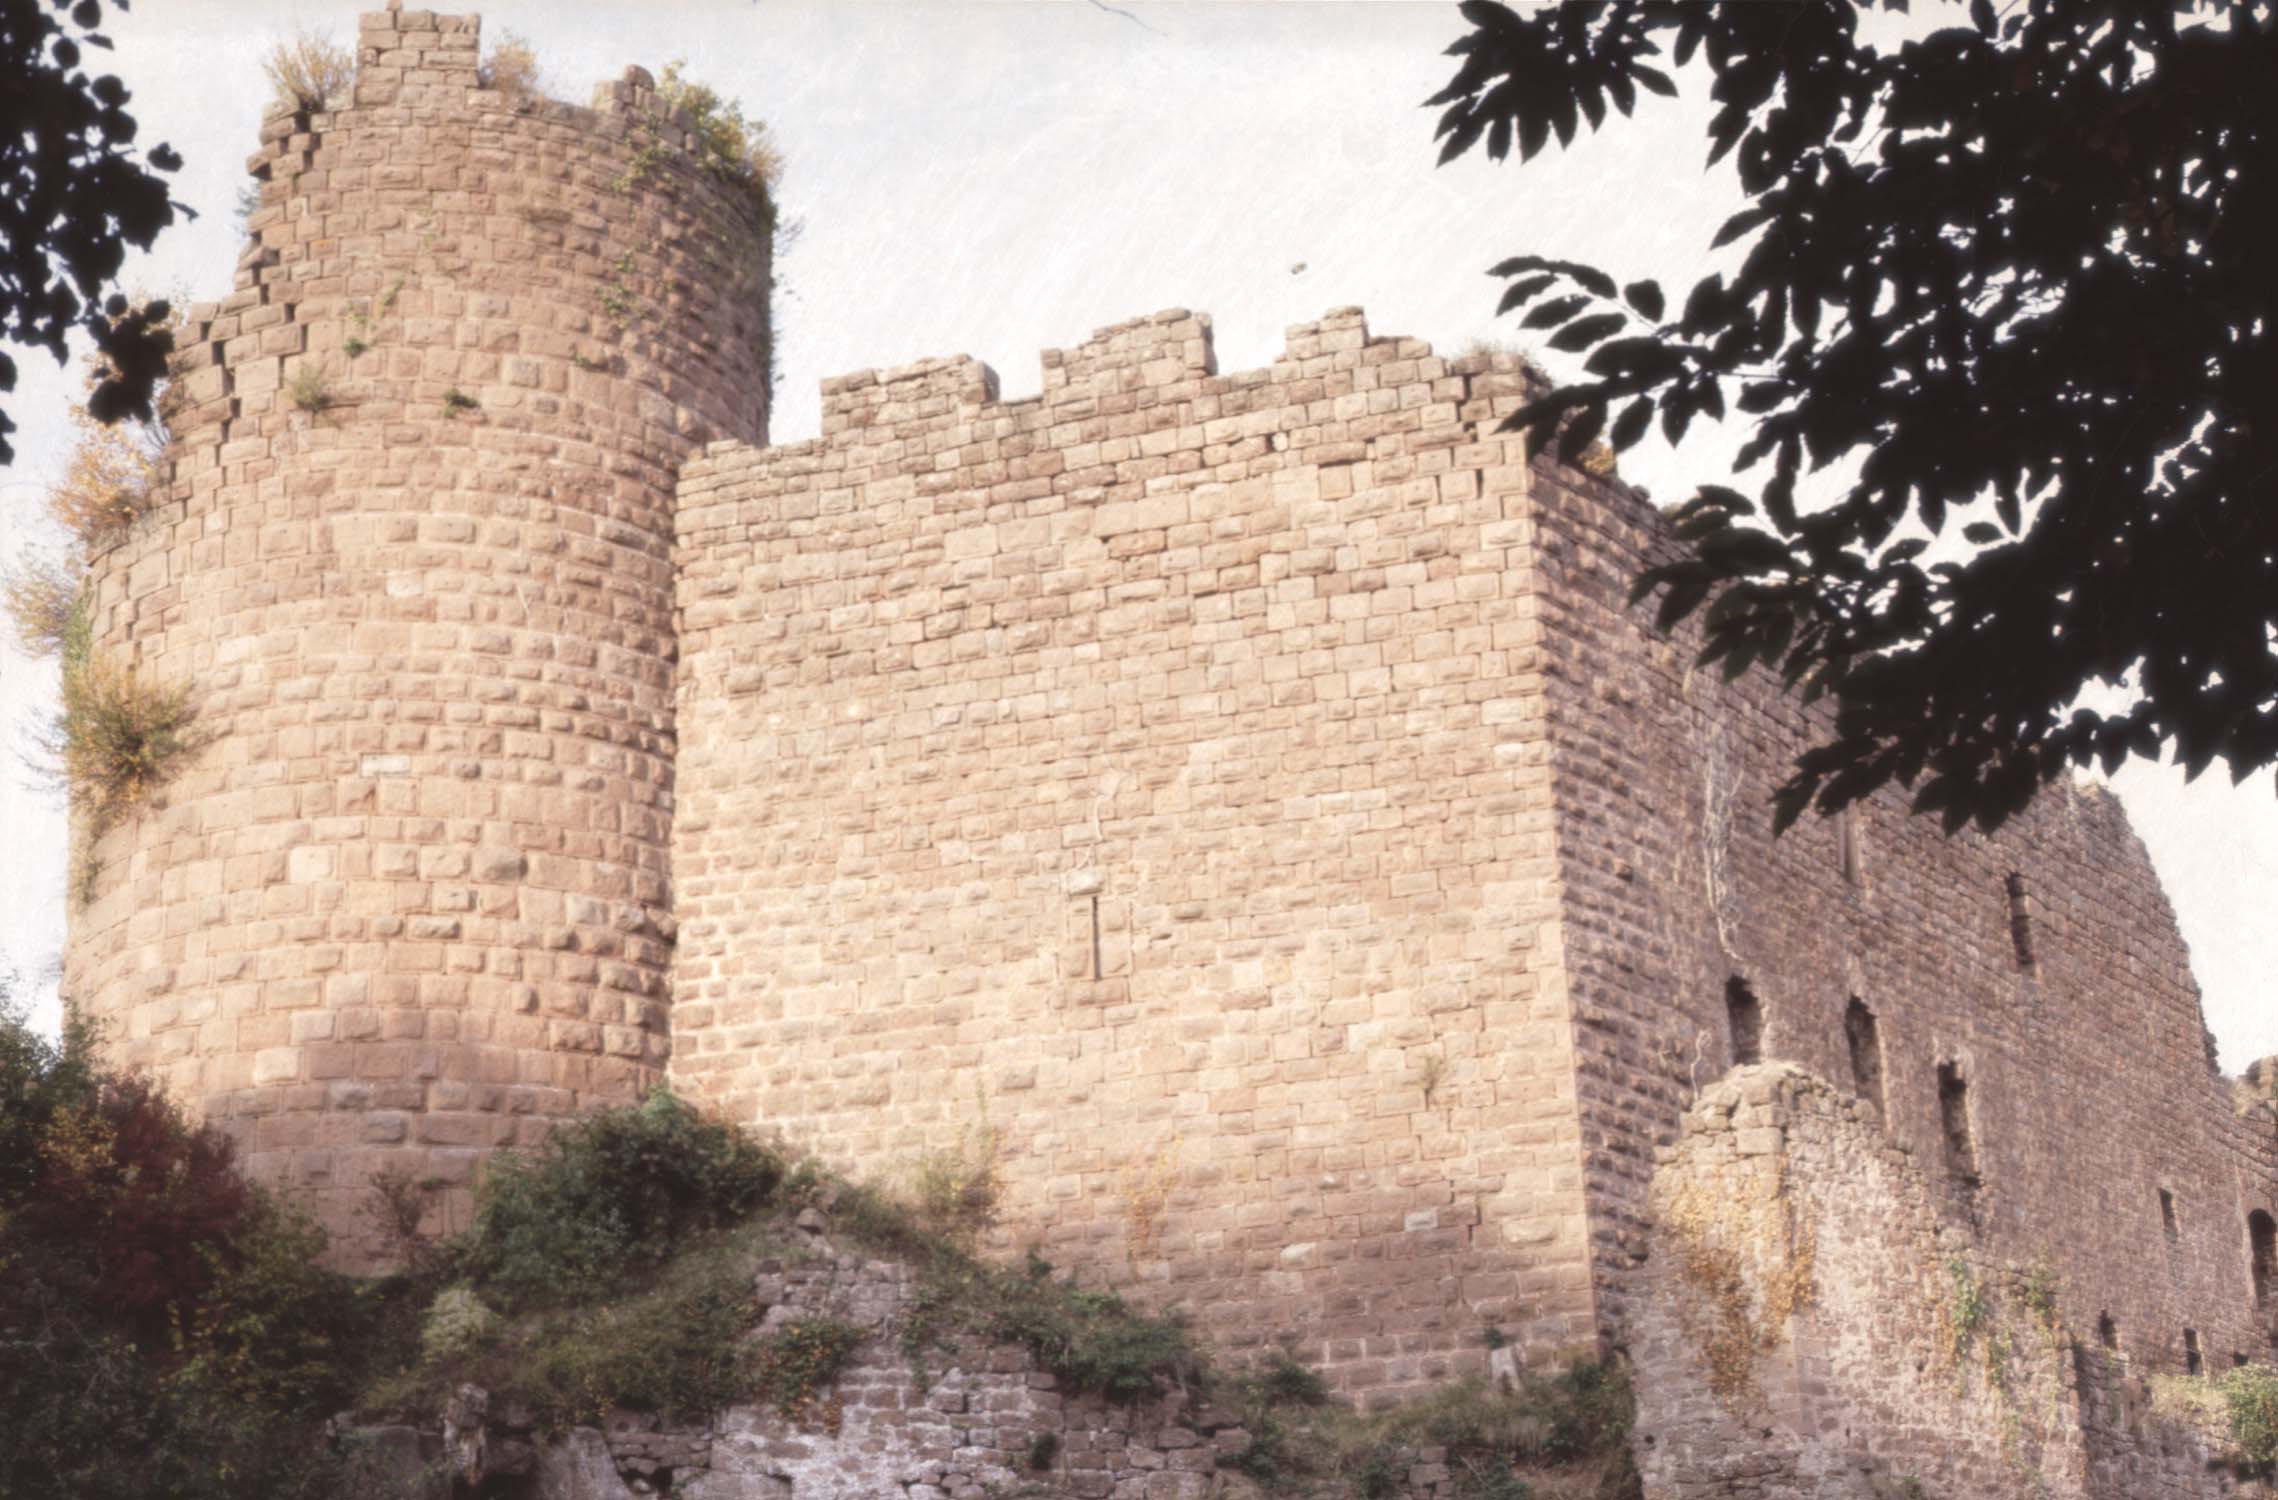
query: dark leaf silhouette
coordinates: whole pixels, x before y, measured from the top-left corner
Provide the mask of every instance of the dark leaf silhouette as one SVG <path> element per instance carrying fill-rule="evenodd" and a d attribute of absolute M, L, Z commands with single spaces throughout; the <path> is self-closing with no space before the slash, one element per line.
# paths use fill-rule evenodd
<path fill-rule="evenodd" d="M 146 415 L 172 345 L 163 308 L 130 311 L 110 293 L 128 246 L 146 248 L 184 207 L 173 202 L 159 173 L 178 170 L 181 157 L 163 142 L 136 159 L 137 122 L 124 110 L 130 94 L 117 77 L 78 72 L 83 47 L 108 47 L 108 40 L 92 31 L 104 18 L 96 0 L 81 0 L 69 8 L 40 0 L 0 0 L 0 341 L 45 348 L 60 361 L 68 357 L 67 336 L 84 331 L 111 369 L 88 403 L 102 420 Z M 12 461 L 11 420 L 0 411 L 0 465 Z M 0 393 L 14 389 L 15 366 L 0 358 Z"/>
<path fill-rule="evenodd" d="M 1524 144 L 1597 128 L 1674 85 L 1666 61 L 1711 98 L 1705 156 L 1729 163 L 1748 201 L 1713 236 L 1739 261 L 1665 299 L 1661 286 L 1534 254 L 1503 261 L 1504 307 L 1585 360 L 1585 376 L 1538 397 L 1505 424 L 1575 460 L 1602 431 L 1615 448 L 1737 411 L 1748 426 L 1738 463 L 1758 474 L 1753 497 L 1708 486 L 1674 517 L 1686 553 L 1638 580 L 1665 624 L 1699 631 L 1701 661 L 1735 673 L 1761 664 L 1832 714 L 1775 798 L 1775 822 L 1836 809 L 1895 781 L 1950 830 L 1995 827 L 2066 769 L 2170 750 L 2192 775 L 2221 760 L 2235 779 L 2278 765 L 2278 346 L 2270 252 L 2278 243 L 2278 20 L 2266 9 L 2181 0 L 2117 6 L 1952 4 L 1940 29 L 1891 45 L 1861 12 L 1904 5 L 1783 0 L 1719 6 L 1634 0 L 1515 9 L 1471 0 L 1455 78 L 1430 101 L 1456 156 L 1496 125 Z M 1859 477 L 1820 495 L 1808 476 L 1832 464 Z M 2116 708 L 2075 707 L 2098 685 L 2118 685 Z"/>

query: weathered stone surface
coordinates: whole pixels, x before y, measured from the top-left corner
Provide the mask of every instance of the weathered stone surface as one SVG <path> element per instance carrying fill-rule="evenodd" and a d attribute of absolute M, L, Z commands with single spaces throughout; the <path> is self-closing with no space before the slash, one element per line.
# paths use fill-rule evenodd
<path fill-rule="evenodd" d="M 954 1142 L 978 1091 L 1004 1141 L 1010 1239 L 1185 1304 L 1237 1348 L 1289 1334 L 1346 1389 L 1405 1390 L 1480 1365 L 1489 1324 L 1531 1356 L 1594 1340 L 1626 1346 L 1631 1281 L 1652 1239 L 1646 1184 L 1688 1101 L 1746 1055 L 1792 1059 L 1846 1085 L 1930 1174 L 1949 1222 L 1997 1260 L 2049 1254 L 2075 1297 L 2111 1312 L 2134 1359 L 2179 1369 L 2181 1330 L 2240 1355 L 2272 1348 L 2249 1278 L 2247 1214 L 2273 1200 L 2272 1132 L 2242 1125 L 2209 1066 L 2184 948 L 2141 848 L 2107 793 L 2060 783 L 1998 835 L 1944 837 L 1893 793 L 1771 839 L 1769 794 L 1825 718 L 1760 676 L 1722 684 L 1626 597 L 1640 568 L 1675 555 L 1670 527 L 1637 492 L 1521 451 L 1495 428 L 1532 387 L 1509 359 L 1444 360 L 1413 340 L 1373 338 L 1350 310 L 1298 328 L 1271 369 L 1217 375 L 1202 318 L 1164 312 L 1048 355 L 1042 396 L 999 403 L 979 366 L 942 360 L 827 383 L 823 439 L 788 449 L 709 448 L 681 477 L 675 1084 L 852 1166 Z M 1771 1160 L 1786 1149 L 1766 1098 L 1735 1098 L 1736 1151 Z M 2190 1210 L 2163 1226 L 2159 1191 Z"/>
<path fill-rule="evenodd" d="M 612 1456 L 609 1443 L 599 1430 L 588 1427 L 574 1428 L 557 1441 L 539 1446 L 536 1467 L 537 1500 L 635 1500 Z"/>
<path fill-rule="evenodd" d="M 867 1333 L 832 1383 L 817 1391 L 798 1421 L 768 1407 L 733 1407 L 706 1423 L 676 1426 L 652 1414 L 616 1411 L 602 1427 L 578 1427 L 554 1437 L 473 1387 L 460 1390 L 445 1417 L 444 1444 L 454 1454 L 475 1456 L 453 1470 L 469 1493 L 528 1495 L 533 1500 L 624 1500 L 666 1493 L 684 1500 L 865 1500 L 888 1495 L 980 1500 L 997 1495 L 1133 1496 L 1149 1500 L 1232 1500 L 1257 1493 L 1239 1474 L 1217 1472 L 1216 1462 L 1249 1444 L 1232 1411 L 1198 1409 L 1177 1389 L 1134 1404 L 1063 1395 L 1023 1348 L 964 1336 L 930 1346 L 922 1377 L 902 1345 L 915 1282 L 911 1271 L 815 1238 L 810 1255 L 762 1277 L 772 1320 L 825 1316 L 852 1322 Z M 1415 1500 L 1458 1500 L 1453 1480 L 1444 1474 L 1401 1491 Z M 535 1459 L 510 1472 L 497 1466 L 496 1454 L 526 1454 L 534 1445 Z"/>
<path fill-rule="evenodd" d="M 1894 1150 L 1859 1102 L 1793 1064 L 1765 1062 L 1716 1083 L 1687 1116 L 1682 1141 L 1651 1178 L 1652 1248 L 1632 1282 L 1631 1353 L 1639 1406 L 1637 1456 L 1651 1500 L 1703 1500 L 1748 1494 L 1828 1500 L 1874 1495 L 2117 1497 L 2232 1494 L 2220 1433 L 2184 1420 L 2145 1419 L 2146 1391 L 2127 1359 L 2095 1348 L 2094 1311 L 2082 1308 L 2046 1259 L 2022 1266 L 1988 1256 L 1973 1235 L 1942 1225 L 1941 1192 L 1910 1154 Z M 1757 1152 L 1726 1122 L 1740 1097 L 1764 1104 L 1779 1144 Z"/>

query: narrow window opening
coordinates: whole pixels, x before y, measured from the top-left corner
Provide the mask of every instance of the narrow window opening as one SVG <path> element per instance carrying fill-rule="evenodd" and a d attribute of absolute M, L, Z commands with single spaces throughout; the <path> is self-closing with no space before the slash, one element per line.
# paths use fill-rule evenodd
<path fill-rule="evenodd" d="M 1837 833 L 1840 868 L 1846 883 L 1854 887 L 1864 886 L 1862 838 L 1854 810 L 1846 807 L 1837 819 Z"/>
<path fill-rule="evenodd" d="M 2267 1211 L 2256 1209 L 2248 1215 L 2250 1258 L 2254 1304 L 2258 1309 L 2267 1306 L 2271 1300 L 2274 1289 L 2278 1289 L 2278 1222 Z"/>
<path fill-rule="evenodd" d="M 2203 1373 L 2203 1361 L 2196 1331 L 2187 1327 L 2183 1332 L 2183 1339 L 2186 1374 L 2196 1376 Z"/>
<path fill-rule="evenodd" d="M 1100 896 L 1095 892 L 1090 898 L 1091 960 L 1091 979 L 1096 980 L 1103 978 L 1102 953 L 1103 949 L 1100 910 Z"/>
<path fill-rule="evenodd" d="M 1856 997 L 1851 997 L 1845 1013 L 1845 1025 L 1852 1075 L 1857 1096 L 1871 1111 L 1879 1124 L 1886 1118 L 1883 1088 L 1883 1061 L 1878 1022 L 1871 1010 Z"/>
<path fill-rule="evenodd" d="M 2108 1311 L 2100 1312 L 2097 1322 L 2097 1336 L 2099 1344 L 2107 1350 L 2117 1351 L 2119 1346 L 2118 1332 L 2116 1322 Z"/>
<path fill-rule="evenodd" d="M 2173 1192 L 2165 1188 L 2159 1188 L 2158 1193 L 2163 1229 L 2170 1240 L 2176 1239 L 2180 1235 Z"/>
<path fill-rule="evenodd" d="M 1967 1086 L 1956 1063 L 1946 1062 L 1938 1065 L 1938 1092 L 1947 1174 L 1966 1206 L 1973 1202 L 1980 1180 L 1968 1103 Z"/>
<path fill-rule="evenodd" d="M 1735 1066 L 1759 1062 L 1762 1057 L 1763 1012 L 1760 1002 L 1746 981 L 1736 976 L 1728 981 L 1726 996 L 1732 1060 Z"/>
<path fill-rule="evenodd" d="M 2031 912 L 2025 877 L 2020 872 L 2011 872 L 2006 878 L 2009 924 L 2016 962 L 2020 971 L 2030 974 L 2037 972 Z"/>

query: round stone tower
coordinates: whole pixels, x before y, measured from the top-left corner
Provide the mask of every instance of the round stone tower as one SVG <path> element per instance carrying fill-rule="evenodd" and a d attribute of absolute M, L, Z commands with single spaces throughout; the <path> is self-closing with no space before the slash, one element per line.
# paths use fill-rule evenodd
<path fill-rule="evenodd" d="M 180 1100 L 231 1129 L 256 1174 L 310 1193 L 349 1259 L 371 1253 L 363 1209 L 376 1173 L 464 1185 L 480 1157 L 595 1103 L 634 1099 L 660 1076 L 666 1053 L 667 847 L 674 785 L 672 503 L 679 462 L 708 440 L 766 441 L 772 211 L 759 184 L 715 161 L 639 68 L 598 89 L 590 109 L 482 86 L 478 19 L 394 9 L 362 17 L 354 94 L 323 112 L 271 112 L 249 169 L 264 185 L 230 295 L 191 311 L 169 400 L 175 440 L 172 487 L 142 527 L 96 562 L 89 590 L 94 646 L 192 694 L 194 750 L 145 808 L 82 852 L 64 993 L 102 1024 L 114 1058 L 150 1069 Z"/>

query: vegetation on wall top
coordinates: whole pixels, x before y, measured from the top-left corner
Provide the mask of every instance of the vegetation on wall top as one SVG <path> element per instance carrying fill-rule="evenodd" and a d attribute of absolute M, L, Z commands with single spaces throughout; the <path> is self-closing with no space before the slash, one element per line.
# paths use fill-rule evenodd
<path fill-rule="evenodd" d="M 745 118 L 739 102 L 722 97 L 710 86 L 685 77 L 683 61 L 677 60 L 665 67 L 656 84 L 660 100 L 689 117 L 695 129 L 699 160 L 715 174 L 766 193 L 773 191 L 781 176 L 784 161 L 764 122 Z"/>
<path fill-rule="evenodd" d="M 496 90 L 511 97 L 543 96 L 547 91 L 547 84 L 533 45 L 512 31 L 501 31 L 477 70 L 480 87 Z"/>
<path fill-rule="evenodd" d="M 275 43 L 262 60 L 262 72 L 272 88 L 272 104 L 287 104 L 302 113 L 321 113 L 344 102 L 356 78 L 356 61 L 353 52 L 323 35 L 306 31 Z"/>

